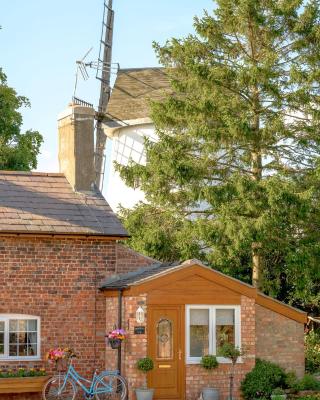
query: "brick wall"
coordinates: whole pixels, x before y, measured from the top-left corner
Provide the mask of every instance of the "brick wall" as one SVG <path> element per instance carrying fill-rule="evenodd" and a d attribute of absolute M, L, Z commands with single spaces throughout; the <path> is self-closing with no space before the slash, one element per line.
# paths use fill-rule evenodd
<path fill-rule="evenodd" d="M 134 389 L 144 386 L 146 383 L 146 375 L 139 371 L 136 367 L 137 360 L 147 356 L 147 330 L 145 335 L 134 335 L 134 327 L 138 325 L 136 321 L 136 311 L 139 306 L 142 306 L 146 312 L 146 295 L 141 295 L 136 297 L 124 297 L 124 326 L 128 334 L 128 339 L 123 347 L 123 375 L 128 379 L 129 400 L 135 399 Z M 145 314 L 145 322 L 142 324 L 147 328 L 147 311 Z"/>
<path fill-rule="evenodd" d="M 2 285 L 0 293 L 0 313 L 30 314 L 41 317 L 41 360 L 36 362 L 16 362 L 0 361 L 0 368 L 12 368 L 20 366 L 49 368 L 45 360 L 45 355 L 49 348 L 60 345 L 72 347 L 79 356 L 75 364 L 78 372 L 90 377 L 94 368 L 105 369 L 106 301 L 104 295 L 97 289 L 104 278 L 109 275 L 113 275 L 117 272 L 116 263 L 120 272 L 136 268 L 139 263 L 151 264 L 151 260 L 129 251 L 123 246 L 111 241 L 87 238 L 54 238 L 0 237 L 0 281 Z M 12 396 L 0 394 L 0 400 L 8 399 L 12 400 L 37 399 L 39 395 L 18 395 Z"/>
<path fill-rule="evenodd" d="M 282 315 L 256 304 L 256 338 L 257 358 L 263 359 L 277 363 L 289 371 L 295 371 L 298 377 L 302 377 L 304 373 L 304 328 L 303 324 L 294 321 Z"/>
<path fill-rule="evenodd" d="M 234 389 L 234 395 L 236 399 L 240 399 L 240 392 L 239 390 L 240 384 L 247 372 L 248 372 L 253 368 L 255 361 L 255 300 L 247 297 L 243 296 L 241 298 L 241 341 L 243 349 L 246 351 L 246 355 L 243 359 L 243 362 L 237 364 L 235 370 Z M 230 370 L 230 364 L 224 364 L 220 363 L 218 368 L 208 372 L 199 365 L 190 364 L 186 366 L 186 400 L 195 400 L 199 398 L 202 388 L 207 387 L 214 387 L 220 390 L 220 400 L 228 400 L 229 381 L 228 374 Z"/>
<path fill-rule="evenodd" d="M 122 244 L 118 243 L 116 247 L 117 271 L 115 272 L 119 273 L 124 273 L 146 266 L 153 264 L 157 261 L 149 257 L 140 254 L 134 251 L 126 246 Z"/>

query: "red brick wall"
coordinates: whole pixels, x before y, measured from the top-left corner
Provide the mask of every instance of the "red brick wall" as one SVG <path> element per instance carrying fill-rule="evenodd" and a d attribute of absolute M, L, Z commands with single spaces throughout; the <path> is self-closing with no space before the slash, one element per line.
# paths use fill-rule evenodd
<path fill-rule="evenodd" d="M 108 276 L 129 271 L 139 267 L 152 264 L 154 260 L 143 256 L 116 242 L 89 238 L 52 238 L 0 237 L 0 281 L 2 285 L 0 293 L 0 313 L 10 313 L 35 315 L 41 317 L 41 360 L 36 362 L 16 362 L 0 361 L 0 369 L 12 368 L 19 366 L 51 368 L 45 363 L 45 355 L 49 348 L 60 345 L 72 347 L 79 356 L 76 366 L 80 373 L 91 376 L 93 368 L 104 369 L 106 365 L 114 370 L 115 363 L 106 350 L 105 339 L 107 314 L 107 329 L 117 322 L 117 312 L 116 305 L 106 313 L 106 303 L 104 295 L 98 289 L 102 281 Z M 8 399 L 12 400 L 37 399 L 38 395 L 0 395 L 0 400 Z"/>
<path fill-rule="evenodd" d="M 240 384 L 247 372 L 248 372 L 253 368 L 255 361 L 255 300 L 247 297 L 243 296 L 241 298 L 241 345 L 246 352 L 246 356 L 243 358 L 243 362 L 236 365 L 235 371 L 234 388 L 235 388 L 234 395 L 236 399 L 240 398 L 240 392 L 239 390 Z M 186 366 L 186 400 L 195 400 L 199 398 L 202 388 L 207 387 L 214 387 L 220 390 L 220 400 L 228 400 L 229 381 L 228 374 L 230 370 L 230 364 L 224 364 L 220 363 L 218 368 L 211 371 L 204 370 L 200 365 L 190 364 Z"/>
<path fill-rule="evenodd" d="M 304 352 L 304 325 L 256 304 L 256 338 L 257 358 L 268 360 L 280 365 L 289 371 L 295 371 L 298 377 L 303 377 L 305 367 Z"/>
<path fill-rule="evenodd" d="M 126 331 L 128 335 L 122 346 L 122 374 L 127 379 L 129 392 L 129 400 L 134 399 L 134 389 L 142 386 L 146 383 L 146 379 L 145 375 L 137 370 L 136 367 L 137 360 L 147 356 L 147 334 L 143 335 L 134 335 L 134 327 L 138 325 L 136 322 L 136 311 L 139 306 L 142 306 L 146 311 L 146 298 L 143 294 L 142 296 L 132 297 L 123 297 L 123 313 L 122 326 Z M 107 320 L 107 331 L 111 330 L 117 324 L 118 316 L 118 298 L 106 298 Z M 106 352 L 106 369 L 117 369 L 117 350 L 113 350 L 108 345 Z M 147 316 L 145 313 L 145 321 L 142 325 L 147 326 Z"/>
<path fill-rule="evenodd" d="M 134 251 L 126 246 L 122 244 L 117 244 L 116 249 L 116 261 L 117 259 L 116 265 L 117 269 L 116 273 L 124 273 L 143 267 L 156 263 L 157 261 L 149 257 L 140 254 Z"/>
<path fill-rule="evenodd" d="M 144 386 L 146 383 L 146 375 L 139 371 L 136 367 L 137 360 L 147 356 L 147 330 L 145 335 L 134 335 L 134 327 L 138 325 L 136 321 L 136 310 L 140 305 L 146 311 L 146 295 L 142 295 L 135 297 L 124 297 L 124 326 L 128 333 L 128 339 L 123 347 L 123 375 L 128 379 L 129 400 L 135 399 L 134 389 Z M 145 321 L 143 324 L 147 329 L 147 312 L 145 312 Z"/>

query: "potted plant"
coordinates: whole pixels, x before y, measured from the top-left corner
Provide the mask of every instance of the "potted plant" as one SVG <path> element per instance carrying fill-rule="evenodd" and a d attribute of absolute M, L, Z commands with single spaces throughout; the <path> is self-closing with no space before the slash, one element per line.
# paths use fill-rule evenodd
<path fill-rule="evenodd" d="M 225 358 L 229 359 L 231 361 L 231 365 L 229 377 L 229 400 L 233 400 L 233 395 L 234 377 L 235 367 L 238 360 L 243 354 L 244 356 L 244 351 L 230 343 L 226 342 L 218 349 L 218 355 Z"/>
<path fill-rule="evenodd" d="M 271 398 L 273 400 L 284 400 L 288 397 L 287 396 L 285 392 L 282 388 L 277 388 L 272 391 Z"/>
<path fill-rule="evenodd" d="M 126 332 L 122 329 L 115 329 L 111 331 L 106 335 L 106 337 L 107 341 L 111 347 L 112 349 L 116 349 L 120 347 L 122 342 L 125 338 L 126 336 Z"/>
<path fill-rule="evenodd" d="M 137 400 L 152 400 L 154 392 L 154 389 L 148 389 L 147 384 L 147 382 L 144 387 L 135 389 Z M 144 357 L 146 358 L 139 359 L 137 362 L 137 369 L 141 371 L 146 374 L 154 368 L 154 364 L 152 359 L 148 357 Z"/>
<path fill-rule="evenodd" d="M 13 370 L 15 369 L 0 370 L 0 394 L 7 393 L 16 393 L 37 392 L 41 392 L 44 384 L 50 377 L 43 368 L 32 368 L 28 369 L 24 368 L 20 368 Z"/>
<path fill-rule="evenodd" d="M 212 355 L 206 355 L 201 358 L 201 360 L 200 365 L 207 370 L 211 371 L 212 370 L 218 367 L 218 362 L 216 356 Z M 202 389 L 202 399 L 205 400 L 218 400 L 219 398 L 219 393 L 218 389 L 210 387 L 208 387 Z"/>

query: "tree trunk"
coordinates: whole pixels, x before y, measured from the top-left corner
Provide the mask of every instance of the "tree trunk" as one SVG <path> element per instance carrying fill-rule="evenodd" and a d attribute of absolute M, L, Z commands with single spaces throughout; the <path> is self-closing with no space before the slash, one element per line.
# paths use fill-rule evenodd
<path fill-rule="evenodd" d="M 253 242 L 251 246 L 252 248 L 252 285 L 258 289 L 261 289 L 262 285 L 263 265 L 263 257 L 261 253 L 262 245 L 260 242 Z"/>

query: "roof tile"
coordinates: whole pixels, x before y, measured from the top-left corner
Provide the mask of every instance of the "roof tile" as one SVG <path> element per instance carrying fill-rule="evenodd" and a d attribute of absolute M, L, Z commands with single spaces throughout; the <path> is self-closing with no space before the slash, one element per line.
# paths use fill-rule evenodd
<path fill-rule="evenodd" d="M 127 233 L 114 213 L 99 191 L 85 192 L 74 192 L 64 175 L 58 174 L 30 172 L 0 171 L 0 232 L 12 233 L 34 232 L 68 234 L 82 234 L 127 237 Z"/>

